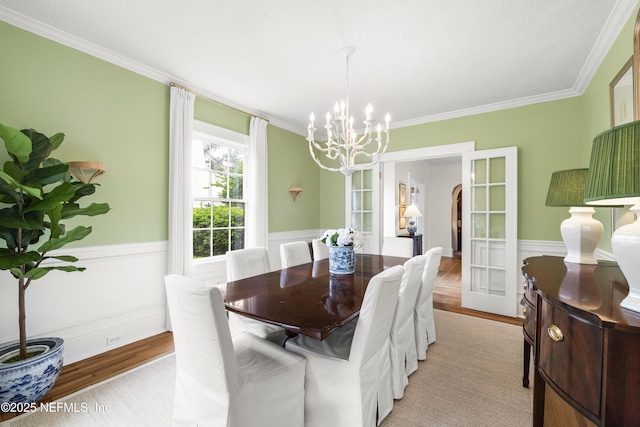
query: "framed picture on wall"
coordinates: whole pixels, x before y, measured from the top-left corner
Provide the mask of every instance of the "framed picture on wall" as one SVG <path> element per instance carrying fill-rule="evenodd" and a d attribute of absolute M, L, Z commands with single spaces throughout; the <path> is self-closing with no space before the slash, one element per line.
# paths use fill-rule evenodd
<path fill-rule="evenodd" d="M 399 191 L 398 195 L 399 203 L 399 229 L 406 229 L 406 218 L 403 216 L 406 209 L 406 185 L 400 182 L 399 187 Z"/>

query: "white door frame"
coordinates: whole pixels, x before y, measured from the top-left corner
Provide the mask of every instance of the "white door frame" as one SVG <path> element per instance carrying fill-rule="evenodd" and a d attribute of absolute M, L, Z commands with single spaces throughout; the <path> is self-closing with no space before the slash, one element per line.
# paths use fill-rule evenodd
<path fill-rule="evenodd" d="M 471 152 L 475 151 L 475 141 L 471 141 L 445 145 L 385 153 L 381 160 L 383 177 L 381 203 L 390 196 L 394 203 L 385 203 L 379 208 L 382 213 L 381 229 L 380 229 L 377 237 L 380 241 L 385 236 L 393 236 L 396 232 L 396 215 L 397 207 L 395 201 L 395 162 L 403 162 L 425 160 L 438 158 L 457 157 L 462 161 L 462 154 L 466 152 Z"/>

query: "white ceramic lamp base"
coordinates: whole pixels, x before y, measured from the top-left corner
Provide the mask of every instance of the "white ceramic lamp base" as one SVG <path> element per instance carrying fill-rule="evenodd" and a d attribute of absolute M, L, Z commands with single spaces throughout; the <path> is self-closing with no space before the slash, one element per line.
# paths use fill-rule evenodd
<path fill-rule="evenodd" d="M 567 255 L 564 259 L 565 262 L 583 264 L 589 264 L 593 265 L 597 264 L 594 252 L 603 234 L 603 227 L 602 223 L 592 217 L 595 210 L 590 207 L 571 207 L 569 211 L 571 217 L 563 221 L 561 225 L 561 234 L 567 250 Z"/>
<path fill-rule="evenodd" d="M 629 288 L 629 294 L 621 303 L 621 307 L 638 312 L 640 312 L 640 204 L 636 204 L 629 210 L 636 214 L 636 221 L 631 224 L 623 226 L 616 230 L 613 235 L 611 240 L 613 251 L 620 268 L 628 282 Z"/>

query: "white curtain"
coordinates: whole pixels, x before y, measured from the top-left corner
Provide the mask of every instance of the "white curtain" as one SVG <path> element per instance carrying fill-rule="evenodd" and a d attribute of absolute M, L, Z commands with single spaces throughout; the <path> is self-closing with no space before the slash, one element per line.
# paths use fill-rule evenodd
<path fill-rule="evenodd" d="M 194 110 L 195 94 L 183 88 L 172 86 L 170 98 L 170 143 L 169 176 L 168 251 L 168 274 L 179 274 L 190 277 L 192 272 L 193 252 L 192 233 L 191 176 L 192 161 L 191 157 L 194 119 Z"/>
<path fill-rule="evenodd" d="M 249 158 L 247 170 L 247 189 L 246 224 L 246 247 L 267 247 L 268 228 L 267 201 L 268 196 L 267 173 L 267 121 L 257 117 L 252 117 L 250 122 L 249 143 Z"/>

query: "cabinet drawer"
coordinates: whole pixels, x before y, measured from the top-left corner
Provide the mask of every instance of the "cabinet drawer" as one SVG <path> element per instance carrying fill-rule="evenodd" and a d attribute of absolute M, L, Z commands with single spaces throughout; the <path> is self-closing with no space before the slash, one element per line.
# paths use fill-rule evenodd
<path fill-rule="evenodd" d="M 539 366 L 552 383 L 583 409 L 600 418 L 601 385 L 602 381 L 601 377 L 603 357 L 603 329 L 595 324 L 590 323 L 563 310 L 561 306 L 556 306 L 543 299 L 539 307 L 541 327 L 538 345 L 539 351 Z"/>

